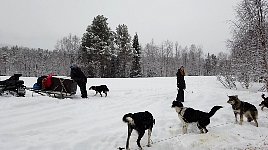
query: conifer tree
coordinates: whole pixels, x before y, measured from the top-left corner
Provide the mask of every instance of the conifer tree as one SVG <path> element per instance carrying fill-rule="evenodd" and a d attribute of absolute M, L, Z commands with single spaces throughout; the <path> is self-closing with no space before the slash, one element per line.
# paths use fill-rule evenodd
<path fill-rule="evenodd" d="M 82 41 L 80 51 L 80 59 L 83 66 L 85 66 L 86 72 L 91 72 L 93 77 L 105 77 L 109 76 L 109 71 L 108 71 L 111 58 L 111 46 L 113 43 L 113 33 L 108 25 L 107 20 L 107 18 L 102 15 L 98 15 L 93 19 L 92 24 L 88 26 L 86 30 L 87 32 L 83 34 Z"/>
<path fill-rule="evenodd" d="M 118 72 L 118 77 L 123 77 L 121 78 L 129 77 L 130 75 L 130 74 L 132 58 L 131 38 L 128 32 L 128 30 L 127 26 L 123 24 L 124 25 L 118 25 L 118 27 L 116 29 L 115 43 L 117 52 L 119 54 L 117 54 Z"/>
<path fill-rule="evenodd" d="M 142 76 L 141 73 L 141 47 L 140 47 L 137 33 L 136 33 L 133 39 L 133 45 L 132 43 L 133 53 L 133 59 L 131 72 L 130 77 L 140 77 Z"/>

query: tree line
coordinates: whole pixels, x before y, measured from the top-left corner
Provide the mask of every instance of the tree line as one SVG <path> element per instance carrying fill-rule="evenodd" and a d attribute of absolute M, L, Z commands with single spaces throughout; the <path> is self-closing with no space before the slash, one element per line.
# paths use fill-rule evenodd
<path fill-rule="evenodd" d="M 133 58 L 123 59 L 127 61 L 123 65 L 123 62 L 120 66 L 116 66 L 117 63 L 120 63 L 119 60 L 114 60 L 118 57 L 113 56 L 113 62 L 111 61 L 108 67 L 110 72 L 105 76 L 112 78 L 118 77 L 122 78 L 131 77 L 168 77 L 175 76 L 177 69 L 181 66 L 185 66 L 187 71 L 187 75 L 198 76 L 206 75 L 207 76 L 217 75 L 225 66 L 227 59 L 227 54 L 223 53 L 219 53 L 218 56 L 209 53 L 204 56 L 202 49 L 192 45 L 188 48 L 187 46 L 183 48 L 169 41 L 165 41 L 160 47 L 152 42 L 147 44 L 143 49 L 141 47 L 140 56 L 136 53 L 132 54 Z M 25 76 L 32 77 L 36 77 L 49 74 L 69 76 L 70 72 L 69 68 L 71 64 L 79 64 L 88 77 L 99 77 L 94 74 L 96 68 L 92 68 L 87 71 L 87 65 L 81 64 L 81 60 L 78 59 L 82 54 L 78 54 L 79 44 L 76 45 L 68 44 L 72 49 L 67 48 L 65 44 L 61 44 L 67 40 L 62 40 L 57 45 L 56 49 L 52 51 L 41 49 L 32 49 L 25 47 L 11 46 L 13 47 L 4 47 L 0 48 L 1 57 L 0 58 L 1 65 L 0 66 L 0 75 L 12 75 L 15 73 L 21 73 Z M 112 70 L 112 68 L 118 69 L 121 67 L 126 67 L 126 71 L 118 70 Z M 67 36 L 72 38 L 72 35 Z M 63 38 L 67 39 L 67 37 Z"/>
<path fill-rule="evenodd" d="M 218 56 L 209 53 L 205 56 L 202 50 L 194 45 L 192 45 L 188 48 L 187 46 L 183 48 L 180 46 L 175 49 L 174 53 L 172 49 L 167 50 L 163 45 L 159 46 L 155 45 L 153 42 L 146 44 L 145 48 L 141 48 L 140 55 L 133 53 L 133 58 L 127 60 L 128 65 L 128 70 L 122 74 L 119 74 L 121 70 L 110 70 L 111 74 L 106 77 L 168 77 L 175 76 L 177 69 L 181 66 L 185 66 L 187 69 L 187 75 L 200 76 L 204 75 L 207 76 L 216 75 L 224 68 L 223 64 L 227 61 L 227 54 L 223 53 L 219 53 Z M 76 50 L 70 49 L 62 49 L 66 46 L 61 45 L 61 48 L 52 51 L 41 49 L 32 49 L 25 47 L 11 46 L 13 47 L 4 47 L 0 48 L 1 57 L 0 58 L 1 65 L 0 66 L 0 75 L 12 75 L 15 73 L 21 73 L 25 76 L 32 77 L 36 77 L 49 74 L 62 75 L 68 76 L 70 72 L 69 68 L 71 64 L 79 64 L 79 55 L 77 49 L 80 49 L 78 44 Z M 116 60 L 113 64 L 108 64 L 118 69 L 121 66 L 115 66 Z M 169 41 L 165 41 L 164 44 L 172 44 L 168 46 L 175 46 Z M 86 68 L 82 68 L 84 72 L 87 72 Z M 88 72 L 94 72 L 94 67 L 93 69 L 88 71 Z M 87 77 L 95 77 L 88 74 Z"/>

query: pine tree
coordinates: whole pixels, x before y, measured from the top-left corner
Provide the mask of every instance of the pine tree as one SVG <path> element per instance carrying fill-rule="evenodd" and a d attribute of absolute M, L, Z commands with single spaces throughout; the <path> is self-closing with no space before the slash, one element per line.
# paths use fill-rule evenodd
<path fill-rule="evenodd" d="M 132 43 L 133 53 L 133 59 L 131 72 L 130 77 L 134 78 L 135 77 L 140 77 L 142 76 L 141 71 L 141 47 L 140 47 L 137 33 L 136 33 L 133 39 L 133 45 Z"/>
<path fill-rule="evenodd" d="M 128 77 L 130 76 L 130 72 L 132 59 L 133 58 L 132 56 L 131 39 L 130 35 L 129 35 L 127 26 L 123 24 L 124 25 L 118 25 L 118 28 L 117 26 L 116 31 L 115 42 L 118 55 L 117 54 L 118 68 L 118 77 L 122 77 L 123 78 Z"/>
<path fill-rule="evenodd" d="M 92 69 L 92 76 L 99 77 L 108 77 L 109 75 L 108 67 L 110 63 L 111 57 L 111 46 L 113 43 L 113 33 L 109 27 L 107 22 L 107 18 L 102 15 L 98 15 L 93 19 L 92 24 L 87 27 L 87 32 L 83 34 L 81 46 L 79 54 L 80 54 L 80 59 L 83 66 L 85 66 L 86 72 L 91 72 Z"/>

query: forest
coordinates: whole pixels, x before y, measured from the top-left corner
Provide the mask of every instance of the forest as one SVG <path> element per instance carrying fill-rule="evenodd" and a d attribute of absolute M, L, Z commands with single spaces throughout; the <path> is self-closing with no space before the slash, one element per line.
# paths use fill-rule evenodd
<path fill-rule="evenodd" d="M 130 48 L 130 52 L 128 54 L 128 59 L 120 60 L 120 57 L 127 57 L 125 56 L 116 56 L 113 63 L 111 58 L 107 64 L 118 63 L 117 65 L 109 66 L 111 74 L 107 74 L 104 76 L 98 76 L 96 67 L 88 70 L 84 67 L 83 71 L 87 72 L 88 77 L 120 77 L 124 78 L 131 77 L 131 69 L 135 67 L 135 64 L 140 67 L 139 77 L 166 77 L 175 76 L 177 69 L 181 66 L 185 66 L 187 71 L 187 75 L 196 76 L 200 76 L 204 75 L 207 76 L 219 74 L 226 64 L 228 60 L 227 57 L 228 57 L 227 53 L 220 53 L 216 56 L 215 54 L 204 54 L 202 49 L 193 44 L 188 47 L 180 47 L 177 42 L 174 44 L 170 41 L 165 41 L 159 46 L 153 42 L 146 44 L 145 48 L 141 48 L 140 55 L 134 54 L 133 48 Z M 2 54 L 0 59 L 2 63 L 0 67 L 0 75 L 11 75 L 15 73 L 21 73 L 25 76 L 32 77 L 37 77 L 45 74 L 66 75 L 68 76 L 70 72 L 69 68 L 71 64 L 76 63 L 82 66 L 87 66 L 81 63 L 79 52 L 80 45 L 79 44 L 79 38 L 70 34 L 69 36 L 63 38 L 58 44 L 56 49 L 52 51 L 43 49 L 32 49 L 25 47 L 11 46 L 13 47 L 4 47 L 0 48 L 1 54 Z M 118 68 L 122 68 L 125 66 L 124 70 L 117 70 Z M 135 62 L 135 56 L 140 59 Z M 115 70 L 111 70 L 113 66 Z M 125 65 L 120 63 L 119 62 L 125 63 Z"/>
<path fill-rule="evenodd" d="M 235 80 L 239 81 L 245 88 L 249 87 L 251 82 L 260 81 L 265 83 L 267 90 L 268 86 L 268 67 L 267 60 L 268 50 L 267 46 L 268 36 L 268 26 L 267 22 L 268 6 L 267 1 L 263 0 L 241 0 L 235 8 L 236 14 L 236 19 L 231 21 L 232 38 L 226 40 L 226 46 L 228 51 L 215 54 L 205 53 L 201 46 L 193 44 L 185 46 L 181 46 L 179 40 L 174 42 L 167 40 L 160 43 L 155 43 L 152 38 L 151 43 L 141 44 L 139 40 L 138 32 L 134 35 L 129 34 L 127 25 L 119 24 L 114 31 L 109 27 L 108 18 L 102 15 L 97 15 L 87 27 L 82 37 L 70 34 L 56 42 L 54 50 L 49 50 L 40 48 L 36 49 L 32 48 L 16 46 L 6 46 L 0 48 L 0 75 L 11 75 L 15 73 L 21 73 L 25 76 L 31 76 L 35 77 L 47 74 L 63 75 L 69 76 L 70 71 L 69 66 L 74 63 L 79 65 L 85 73 L 87 77 L 96 78 L 117 78 L 150 77 L 166 77 L 175 76 L 177 69 L 181 66 L 186 67 L 186 74 L 190 76 L 215 76 L 220 75 L 228 82 Z"/>

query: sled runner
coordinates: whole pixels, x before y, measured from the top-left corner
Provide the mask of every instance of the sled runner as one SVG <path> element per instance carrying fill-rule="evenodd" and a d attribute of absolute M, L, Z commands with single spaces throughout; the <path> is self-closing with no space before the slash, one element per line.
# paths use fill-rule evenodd
<path fill-rule="evenodd" d="M 14 75 L 10 77 L 10 78 L 3 81 L 0 81 L 0 95 L 3 95 L 5 93 L 9 94 L 9 93 L 13 95 L 18 97 L 21 96 L 23 97 L 25 95 L 26 91 L 25 92 L 26 86 L 24 86 L 24 82 L 23 80 L 19 80 L 19 76 L 20 77 L 23 75 L 21 74 L 14 74 Z"/>
<path fill-rule="evenodd" d="M 74 80 L 66 78 L 49 75 L 50 76 L 44 76 L 40 77 L 37 79 L 37 83 L 34 84 L 33 88 L 26 88 L 29 90 L 33 92 L 44 96 L 47 95 L 51 97 L 54 97 L 62 99 L 76 94 L 77 87 L 77 83 Z M 32 95 L 33 97 L 33 94 Z"/>

